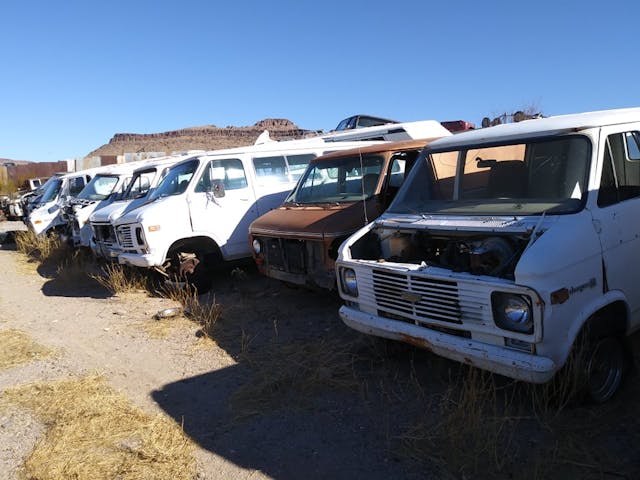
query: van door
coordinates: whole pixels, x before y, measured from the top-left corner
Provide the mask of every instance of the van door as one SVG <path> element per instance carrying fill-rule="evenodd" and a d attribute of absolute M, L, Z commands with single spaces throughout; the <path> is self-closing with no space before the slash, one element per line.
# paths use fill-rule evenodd
<path fill-rule="evenodd" d="M 249 256 L 248 229 L 250 223 L 258 217 L 254 194 L 248 183 L 242 160 L 236 158 L 210 160 L 202 171 L 201 175 L 195 184 L 194 189 L 188 196 L 189 209 L 193 232 L 207 234 L 217 238 L 225 260 Z"/>
<path fill-rule="evenodd" d="M 637 220 L 640 214 L 640 123 L 602 128 L 598 156 L 602 164 L 602 171 L 597 200 L 597 207 L 593 213 L 594 218 L 599 222 L 598 228 L 602 246 L 607 285 L 609 290 L 618 290 L 624 293 L 630 308 L 632 325 L 638 325 L 640 318 L 640 269 L 634 267 L 640 264 L 640 224 Z"/>
<path fill-rule="evenodd" d="M 384 190 L 381 192 L 385 210 L 388 207 L 403 183 L 406 177 L 413 166 L 421 150 L 409 150 L 394 153 L 390 160 L 390 164 L 387 171 Z"/>

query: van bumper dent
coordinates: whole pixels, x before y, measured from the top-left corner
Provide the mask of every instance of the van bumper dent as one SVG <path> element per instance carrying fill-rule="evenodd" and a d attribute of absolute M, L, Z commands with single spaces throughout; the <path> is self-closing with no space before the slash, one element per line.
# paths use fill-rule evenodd
<path fill-rule="evenodd" d="M 556 372 L 557 368 L 555 362 L 550 358 L 533 355 L 448 334 L 411 324 L 372 315 L 348 306 L 342 306 L 339 312 L 341 318 L 346 325 L 359 331 L 368 334 L 406 342 L 428 350 L 440 356 L 464 363 L 502 375 L 523 381 L 534 383 L 544 383 L 550 380 Z"/>

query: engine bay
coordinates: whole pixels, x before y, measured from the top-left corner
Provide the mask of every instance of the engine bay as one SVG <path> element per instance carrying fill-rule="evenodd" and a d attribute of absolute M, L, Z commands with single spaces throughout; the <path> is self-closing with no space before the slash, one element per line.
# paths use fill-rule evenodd
<path fill-rule="evenodd" d="M 509 279 L 513 279 L 516 265 L 529 242 L 530 234 L 506 234 L 451 231 L 441 231 L 406 229 L 393 229 L 378 227 L 370 231 L 351 246 L 351 254 L 354 259 L 370 260 L 381 262 L 405 263 L 431 266 L 449 269 L 455 272 L 468 272 L 475 275 L 485 275 Z"/>

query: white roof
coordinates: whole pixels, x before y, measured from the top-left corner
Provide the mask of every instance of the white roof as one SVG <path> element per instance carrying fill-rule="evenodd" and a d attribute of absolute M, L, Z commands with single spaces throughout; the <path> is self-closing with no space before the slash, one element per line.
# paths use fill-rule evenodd
<path fill-rule="evenodd" d="M 608 110 L 563 115 L 527 120 L 516 123 L 504 124 L 461 133 L 445 138 L 440 139 L 430 143 L 429 148 L 436 149 L 469 145 L 476 145 L 494 142 L 516 140 L 520 138 L 529 138 L 539 136 L 547 136 L 583 130 L 589 128 L 627 123 L 640 121 L 640 107 Z"/>
<path fill-rule="evenodd" d="M 158 157 L 151 159 L 145 160 L 143 164 L 134 165 L 135 167 L 135 172 L 141 171 L 160 166 L 172 165 L 187 159 L 196 157 L 203 153 L 203 151 L 193 151 L 193 153 L 187 154 L 172 155 L 168 156 Z"/>

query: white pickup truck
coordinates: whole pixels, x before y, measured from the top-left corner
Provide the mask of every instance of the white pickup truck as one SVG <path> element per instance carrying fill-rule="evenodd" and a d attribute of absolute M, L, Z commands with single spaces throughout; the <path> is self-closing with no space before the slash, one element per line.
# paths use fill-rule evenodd
<path fill-rule="evenodd" d="M 107 205 L 95 209 L 89 218 L 92 234 L 90 246 L 95 256 L 109 259 L 116 258 L 121 251 L 118 245 L 115 233 L 114 224 L 121 216 L 131 210 L 137 209 L 147 203 L 151 194 L 173 165 L 179 162 L 203 153 L 202 151 L 157 158 L 136 169 L 128 186 L 123 195 Z"/>
<path fill-rule="evenodd" d="M 448 358 L 528 382 L 543 383 L 551 380 L 575 351 L 578 370 L 584 378 L 584 391 L 599 403 L 611 398 L 621 385 L 628 353 L 627 337 L 640 326 L 640 166 L 640 107 L 536 119 L 463 133 L 432 142 L 416 164 L 392 204 L 382 216 L 350 237 L 341 247 L 336 265 L 340 293 L 346 304 L 339 311 L 344 323 L 365 333 L 411 343 Z"/>
<path fill-rule="evenodd" d="M 182 162 L 173 167 L 152 194 L 147 205 L 124 215 L 114 225 L 119 246 L 123 251 L 118 257 L 119 263 L 141 267 L 154 268 L 167 274 L 186 278 L 202 290 L 211 283 L 211 267 L 224 261 L 250 257 L 251 253 L 248 237 L 248 227 L 251 222 L 264 213 L 280 205 L 305 170 L 311 159 L 328 152 L 364 146 L 375 142 L 366 140 L 369 135 L 381 140 L 391 132 L 391 138 L 408 138 L 403 124 L 394 125 L 365 128 L 343 133 L 331 134 L 330 139 L 322 137 L 279 142 L 267 141 L 262 135 L 257 145 L 213 152 Z M 432 129 L 435 122 L 426 121 L 405 124 Z M 424 135 L 418 127 L 416 135 Z"/>

